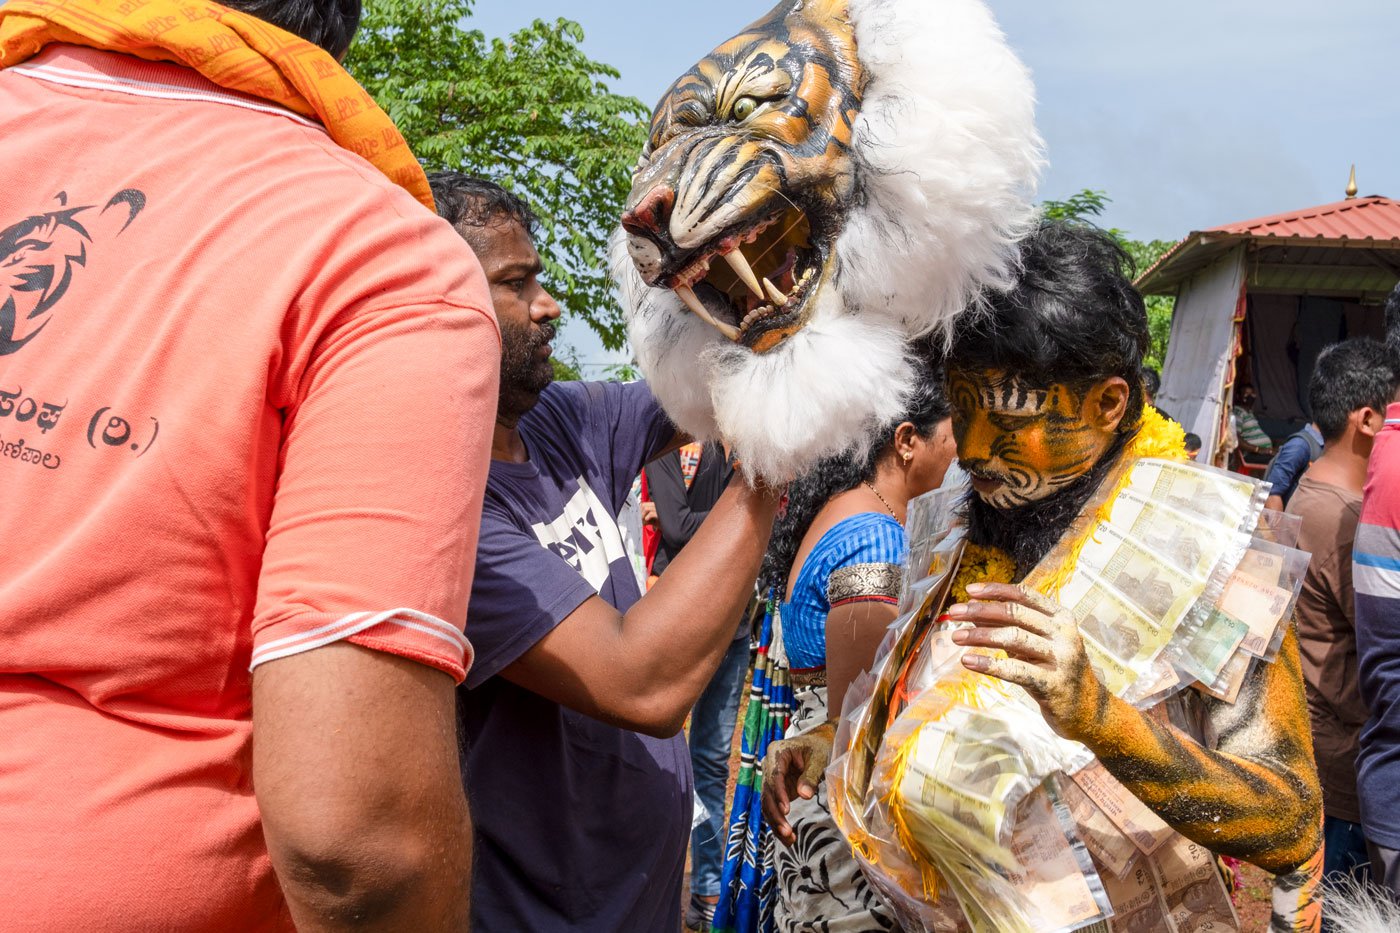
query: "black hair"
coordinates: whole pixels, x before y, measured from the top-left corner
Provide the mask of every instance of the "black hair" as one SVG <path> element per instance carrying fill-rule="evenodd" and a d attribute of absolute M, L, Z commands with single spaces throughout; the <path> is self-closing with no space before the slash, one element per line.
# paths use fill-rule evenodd
<path fill-rule="evenodd" d="M 1044 220 L 1021 242 L 1018 279 L 1010 290 L 989 290 L 983 294 L 984 310 L 973 309 L 959 318 L 954 328 L 950 365 L 962 370 L 1003 370 L 1041 388 L 1060 382 L 1081 392 L 1108 377 L 1121 376 L 1129 386 L 1128 405 L 1118 431 L 1126 433 L 1137 428 L 1144 402 L 1142 361 L 1150 340 L 1144 301 L 1128 279 L 1133 262 L 1113 236 L 1083 221 Z"/>
<path fill-rule="evenodd" d="M 899 425 L 909 421 L 921 437 L 930 438 L 940 424 L 951 417 L 951 407 L 944 389 L 941 356 L 931 344 L 924 342 L 916 347 L 915 363 L 916 383 L 905 412 L 880 428 L 867 451 L 860 455 L 849 453 L 824 459 L 788 486 L 786 506 L 775 521 L 759 577 L 760 591 L 767 592 L 770 587 L 783 592 L 799 547 L 817 514 L 831 498 L 873 478 L 879 463 L 893 442 Z"/>
<path fill-rule="evenodd" d="M 344 57 L 359 26 L 362 13 L 361 0 L 221 0 L 226 7 L 257 17 L 319 46 L 338 59 Z"/>
<path fill-rule="evenodd" d="M 1199 450 L 1202 446 L 1203 442 L 1199 435 L 1190 432 L 1184 433 L 1184 446 L 1188 453 Z"/>
<path fill-rule="evenodd" d="M 1394 359 L 1398 371 L 1400 371 L 1400 284 L 1397 284 L 1388 297 L 1384 307 L 1385 344 Z"/>
<path fill-rule="evenodd" d="M 456 171 L 439 171 L 427 174 L 438 214 L 452 224 L 454 228 L 485 226 L 501 218 L 515 220 L 533 239 L 539 224 L 538 218 L 524 200 L 495 182 Z"/>
<path fill-rule="evenodd" d="M 1350 414 L 1366 406 L 1383 413 L 1394 394 L 1397 381 L 1396 365 L 1385 345 L 1371 338 L 1353 338 L 1328 347 L 1318 357 L 1309 382 L 1309 404 L 1313 418 L 1326 442 L 1335 441 L 1344 434 Z"/>
<path fill-rule="evenodd" d="M 1161 382 L 1161 378 L 1158 372 L 1150 366 L 1142 366 L 1140 372 L 1145 394 L 1147 398 L 1155 399 L 1160 390 Z"/>

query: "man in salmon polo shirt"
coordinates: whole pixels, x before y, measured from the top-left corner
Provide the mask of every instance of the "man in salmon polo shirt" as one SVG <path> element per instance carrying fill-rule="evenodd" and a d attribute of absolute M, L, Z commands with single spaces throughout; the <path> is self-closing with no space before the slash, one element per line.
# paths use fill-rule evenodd
<path fill-rule="evenodd" d="M 337 65 L 358 22 L 359 2 L 256 2 L 258 17 L 185 0 L 9 0 L 0 18 L 0 410 L 0 902 L 0 931 L 453 930 L 467 927 L 471 831 L 456 751 L 453 698 L 473 658 L 464 630 L 496 401 L 500 342 L 479 265 L 458 236 L 429 210 L 426 179 L 391 124 Z"/>

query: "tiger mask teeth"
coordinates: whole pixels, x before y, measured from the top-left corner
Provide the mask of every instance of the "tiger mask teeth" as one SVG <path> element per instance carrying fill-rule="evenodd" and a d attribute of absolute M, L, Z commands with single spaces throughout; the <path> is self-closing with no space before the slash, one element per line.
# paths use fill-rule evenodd
<path fill-rule="evenodd" d="M 674 422 L 696 438 L 723 439 L 738 451 L 749 475 L 786 482 L 822 458 L 860 447 L 872 427 L 896 417 L 913 377 L 908 355 L 917 338 L 946 332 L 983 290 L 1012 280 L 1018 240 L 1035 221 L 1034 192 L 1044 150 L 1034 125 L 1034 89 L 984 0 L 782 0 L 777 7 L 687 70 L 661 97 L 609 252 L 637 365 Z"/>

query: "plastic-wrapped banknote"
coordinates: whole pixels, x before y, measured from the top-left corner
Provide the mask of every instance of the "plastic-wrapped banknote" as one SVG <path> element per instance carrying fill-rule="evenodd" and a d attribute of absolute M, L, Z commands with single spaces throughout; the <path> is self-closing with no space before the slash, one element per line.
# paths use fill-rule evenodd
<path fill-rule="evenodd" d="M 1235 474 L 1202 466 L 1152 458 L 1144 458 L 1135 463 L 1130 473 L 1128 487 L 1144 497 L 1182 511 L 1204 517 L 1210 524 L 1237 527 L 1258 513 L 1268 492 L 1259 484 Z"/>
<path fill-rule="evenodd" d="M 1192 515 L 1153 501 L 1130 488 L 1121 491 L 1111 505 L 1111 524 L 1149 549 L 1162 561 L 1173 565 L 1194 578 L 1208 578 L 1222 560 L 1233 553 L 1235 561 L 1247 547 L 1249 535 L 1236 527 L 1209 524 Z"/>
<path fill-rule="evenodd" d="M 1017 755 L 1000 747 L 995 740 L 974 745 L 959 741 L 954 730 L 973 727 L 966 716 L 953 715 L 946 722 L 918 729 L 911 745 L 895 752 L 901 757 L 897 791 L 900 818 L 917 840 L 921 838 L 925 829 L 946 835 L 950 841 L 1005 871 L 1019 867 L 1009 846 L 1011 808 L 1036 786 Z M 943 845 L 942 839 L 933 845 L 921 840 L 921 847 Z"/>
<path fill-rule="evenodd" d="M 1154 854 L 1149 860 L 1158 890 L 1165 905 L 1169 929 L 1176 933 L 1199 933 L 1240 930 L 1238 919 L 1216 865 L 1214 856 L 1204 847 L 1176 834 L 1171 845 Z"/>
<path fill-rule="evenodd" d="M 1144 672 L 1172 635 L 1173 629 L 1140 611 L 1131 600 L 1100 576 L 1086 569 L 1076 571 L 1060 592 L 1059 601 L 1076 619 L 1096 673 L 1112 693 L 1120 697 Z M 1102 664 L 1103 655 L 1115 663 Z"/>
<path fill-rule="evenodd" d="M 1214 683 L 1227 663 L 1239 648 L 1250 629 L 1246 624 L 1211 607 L 1200 626 L 1173 645 L 1170 656 L 1173 664 L 1190 677 L 1204 684 Z"/>
<path fill-rule="evenodd" d="M 991 711 L 956 705 L 932 719 L 925 696 L 908 708 L 886 735 L 872 788 L 885 803 L 901 850 L 932 869 L 932 878 L 955 894 L 973 930 L 991 932 L 1072 930 L 1108 914 L 1109 906 L 1087 850 L 1074 834 L 1069 809 L 1055 806 L 1043 784 L 1047 775 L 1083 759 L 1083 748 L 1052 735 L 1032 707 L 1010 698 Z"/>
<path fill-rule="evenodd" d="M 1155 552 L 1106 523 L 1100 523 L 1083 546 L 1077 566 L 1081 570 L 1094 570 L 1120 594 L 1126 597 L 1147 616 L 1155 620 L 1159 626 L 1174 630 L 1206 588 L 1207 578 L 1200 576 L 1193 576 L 1162 560 Z"/>

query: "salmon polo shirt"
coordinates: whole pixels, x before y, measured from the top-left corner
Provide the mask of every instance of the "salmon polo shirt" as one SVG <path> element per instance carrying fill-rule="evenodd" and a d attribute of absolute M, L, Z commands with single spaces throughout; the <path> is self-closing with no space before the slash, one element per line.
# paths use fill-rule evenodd
<path fill-rule="evenodd" d="M 0 73 L 0 355 L 0 880 L 0 931 L 241 931 L 290 929 L 290 918 L 265 849 L 251 775 L 251 669 L 341 640 L 418 661 L 462 681 L 472 656 L 464 631 L 498 385 L 499 337 L 479 263 L 451 228 L 358 156 L 337 147 L 319 124 L 262 101 L 223 91 L 185 68 L 59 45 Z"/>

